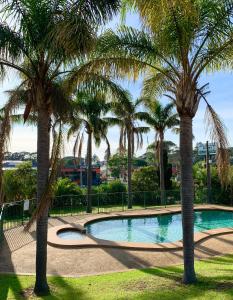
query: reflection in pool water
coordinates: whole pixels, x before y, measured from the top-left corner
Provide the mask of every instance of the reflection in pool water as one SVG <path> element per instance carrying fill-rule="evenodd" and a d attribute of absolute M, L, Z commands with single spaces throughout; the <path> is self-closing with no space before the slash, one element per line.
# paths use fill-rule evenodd
<path fill-rule="evenodd" d="M 156 216 L 135 217 L 129 218 L 111 219 L 93 222 L 86 225 L 87 232 L 97 238 L 108 240 L 116 241 L 139 242 L 161 243 L 166 242 L 174 242 L 182 239 L 182 232 L 181 213 L 177 214 L 172 214 Z M 212 229 L 228 227 L 233 227 L 233 212 L 228 212 L 217 210 L 208 211 L 203 211 L 195 212 L 195 222 L 194 231 L 199 232 Z"/>

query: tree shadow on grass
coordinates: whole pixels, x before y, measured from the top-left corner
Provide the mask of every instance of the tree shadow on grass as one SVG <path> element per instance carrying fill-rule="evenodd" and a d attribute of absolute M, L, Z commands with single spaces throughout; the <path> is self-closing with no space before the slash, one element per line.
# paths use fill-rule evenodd
<path fill-rule="evenodd" d="M 41 297 L 40 299 L 49 300 L 62 300 L 60 299 L 69 300 L 77 299 L 82 300 L 90 300 L 90 297 L 80 289 L 75 288 L 70 284 L 68 283 L 68 279 L 64 279 L 63 277 L 52 276 L 54 277 L 48 277 L 48 280 L 50 288 L 50 295 Z"/>
<path fill-rule="evenodd" d="M 15 268 L 12 261 L 12 252 L 8 244 L 8 241 L 4 238 L 3 244 L 1 242 L 0 253 L 0 271 L 1 269 L 0 278 L 0 300 L 5 300 L 9 299 L 20 300 L 25 299 L 25 296 L 33 291 L 33 285 L 28 285 L 30 286 L 25 285 L 25 276 L 23 281 L 23 287 L 20 280 L 20 276 L 15 275 Z M 74 299 L 86 300 L 90 299 L 83 294 L 81 290 L 75 289 L 70 285 L 69 285 L 67 281 L 60 277 L 56 277 L 55 279 L 49 277 L 49 281 L 51 282 L 51 294 L 47 296 L 42 297 L 39 299 L 45 299 L 58 300 L 65 299 L 69 300 Z M 54 288 L 56 282 L 57 287 Z M 59 294 L 57 297 L 57 293 Z"/>
<path fill-rule="evenodd" d="M 139 271 L 148 274 L 168 280 L 168 285 L 164 289 L 153 291 L 140 295 L 137 299 L 143 300 L 156 299 L 172 300 L 187 299 L 198 299 L 202 297 L 205 299 L 204 296 L 207 293 L 211 291 L 216 293 L 216 299 L 224 299 L 225 295 L 229 297 L 226 299 L 233 299 L 233 274 L 220 274 L 208 276 L 204 276 L 197 273 L 197 277 L 198 279 L 197 283 L 189 285 L 184 285 L 182 282 L 183 268 L 174 266 L 173 267 L 161 268 L 146 269 L 142 269 Z M 228 258 L 217 258 L 217 262 L 222 260 L 228 265 L 232 264 L 232 256 Z M 215 259 L 204 261 L 210 263 L 215 264 Z M 227 272 L 231 271 L 223 269 L 222 272 Z"/>
<path fill-rule="evenodd" d="M 16 275 L 0 275 L 0 300 L 5 300 L 10 299 L 19 300 L 28 299 L 27 296 L 33 296 L 33 290 L 34 286 L 32 285 L 28 286 L 24 289 L 20 283 L 19 277 Z M 69 300 L 73 299 L 86 300 L 91 299 L 81 291 L 76 288 L 75 289 L 65 280 L 61 277 L 55 277 L 53 278 L 49 278 L 50 294 L 46 296 L 42 296 L 37 299 L 54 300 L 62 300 L 60 299 Z M 9 298 L 10 290 L 14 296 Z"/>
<path fill-rule="evenodd" d="M 205 263 L 213 264 L 214 262 L 214 264 L 229 265 L 233 265 L 233 254 L 229 254 L 225 256 L 220 257 L 222 256 L 216 256 L 213 258 L 212 258 L 205 260 Z"/>
<path fill-rule="evenodd" d="M 0 300 L 4 300 L 8 299 L 8 295 L 11 291 L 15 298 L 16 299 L 22 299 L 19 294 L 18 292 L 22 290 L 22 287 L 20 282 L 17 277 L 13 275 L 9 276 L 3 275 L 5 274 L 0 274 Z M 15 271 L 14 266 L 11 259 L 11 252 L 5 238 L 1 246 L 0 251 L 0 257 L 1 270 L 5 271 L 4 270 L 4 268 L 7 268 L 7 272 L 9 272 L 14 273 Z"/>

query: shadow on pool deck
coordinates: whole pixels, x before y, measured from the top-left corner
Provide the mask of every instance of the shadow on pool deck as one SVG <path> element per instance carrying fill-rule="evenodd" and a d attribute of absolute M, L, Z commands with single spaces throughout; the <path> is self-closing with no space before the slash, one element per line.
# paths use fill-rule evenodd
<path fill-rule="evenodd" d="M 183 254 L 181 250 L 177 251 L 174 250 L 165 252 L 156 252 L 145 250 L 131 250 L 125 249 L 103 248 L 64 249 L 48 246 L 48 274 L 65 275 L 70 276 L 87 275 L 118 271 L 123 271 L 129 269 L 138 269 L 156 266 L 160 267 L 163 266 L 182 264 L 183 260 Z M 6 237 L 3 248 L 0 253 L 0 272 L 35 273 L 35 232 L 33 228 L 31 233 L 23 233 L 22 227 L 5 232 Z M 195 255 L 197 259 L 215 256 L 233 252 L 233 234 L 211 237 L 197 244 L 195 248 Z M 77 223 L 81 220 L 75 216 L 60 218 L 49 218 L 49 227 L 64 224 L 73 224 Z M 79 218 L 85 219 L 86 215 Z"/>

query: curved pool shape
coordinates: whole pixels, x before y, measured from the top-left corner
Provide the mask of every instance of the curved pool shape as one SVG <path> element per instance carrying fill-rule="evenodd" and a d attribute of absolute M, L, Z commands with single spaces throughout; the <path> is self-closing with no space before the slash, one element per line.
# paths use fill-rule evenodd
<path fill-rule="evenodd" d="M 84 235 L 78 231 L 77 230 L 67 229 L 66 230 L 62 230 L 57 233 L 57 236 L 62 239 L 69 240 L 80 240 L 84 239 Z"/>
<path fill-rule="evenodd" d="M 85 225 L 87 232 L 93 236 L 100 239 L 115 241 L 134 242 L 164 243 L 182 240 L 182 228 L 181 213 L 176 214 L 169 214 L 156 216 L 134 217 L 131 218 L 127 217 L 118 218 L 99 221 L 95 221 Z M 194 232 L 201 232 L 212 229 L 233 227 L 233 212 L 222 211 L 218 210 L 195 211 L 195 221 Z"/>

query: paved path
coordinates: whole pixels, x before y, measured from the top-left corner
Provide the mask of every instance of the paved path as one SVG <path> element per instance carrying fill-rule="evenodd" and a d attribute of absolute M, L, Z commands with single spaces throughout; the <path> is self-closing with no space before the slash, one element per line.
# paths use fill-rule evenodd
<path fill-rule="evenodd" d="M 107 248 L 106 249 L 94 248 L 72 249 L 64 249 L 48 246 L 48 274 L 54 274 L 72 276 L 78 276 L 83 275 L 104 273 L 118 271 L 122 271 L 135 268 L 142 268 L 154 266 L 167 266 L 182 263 L 182 251 L 157 252 L 149 251 L 137 251 Z M 31 273 L 35 273 L 35 232 L 33 228 L 29 233 L 24 233 L 22 227 L 19 227 L 5 232 L 5 240 L 0 250 L 0 272 Z M 195 252 L 196 258 L 200 259 L 229 253 L 233 253 L 233 234 L 219 236 L 213 237 L 197 245 Z M 53 218 L 49 218 L 49 227 L 70 223 L 81 223 L 81 219 L 88 218 L 85 216 Z"/>

